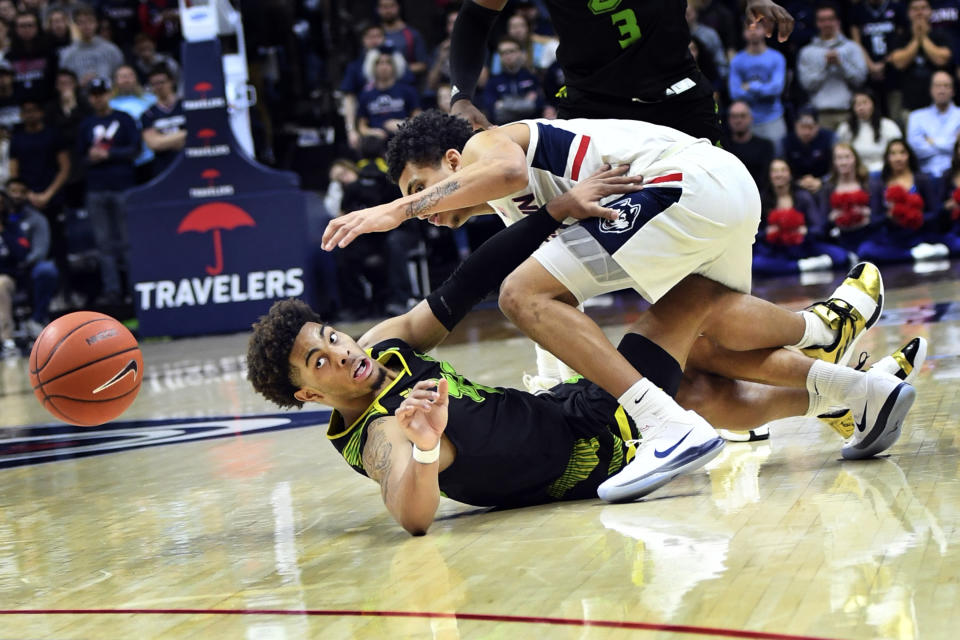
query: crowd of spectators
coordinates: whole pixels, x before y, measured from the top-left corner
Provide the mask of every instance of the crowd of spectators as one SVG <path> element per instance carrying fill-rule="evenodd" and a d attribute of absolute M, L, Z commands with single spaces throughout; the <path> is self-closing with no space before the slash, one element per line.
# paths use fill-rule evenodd
<path fill-rule="evenodd" d="M 723 145 L 746 164 L 762 193 L 763 213 L 754 265 L 759 274 L 845 267 L 854 256 L 879 262 L 942 259 L 960 250 L 956 233 L 960 216 L 960 109 L 954 102 L 960 52 L 960 0 L 863 0 L 837 3 L 788 0 L 780 3 L 796 18 L 794 33 L 782 44 L 746 21 L 739 0 L 689 0 L 686 16 L 692 35 L 690 50 L 712 84 L 726 133 Z M 33 315 L 23 321 L 34 332 L 53 313 L 69 307 L 121 304 L 127 299 L 123 191 L 162 172 L 184 145 L 184 120 L 178 97 L 180 38 L 175 0 L 94 0 L 89 6 L 70 0 L 0 0 L 0 183 L 7 183 L 0 250 L 0 340 L 10 344 L 9 298 L 28 296 Z M 450 110 L 450 36 L 459 6 L 453 0 L 332 2 L 328 0 L 232 0 L 243 13 L 251 78 L 259 99 L 251 114 L 257 159 L 300 174 L 302 186 L 323 196 L 318 216 L 336 216 L 395 197 L 382 161 L 386 145 L 402 121 L 424 109 Z M 480 219 L 455 233 L 416 224 L 337 256 L 324 284 L 324 313 L 349 317 L 401 311 L 420 293 L 410 264 L 426 265 L 435 280 L 499 226 Z M 510 0 L 494 29 L 475 101 L 497 125 L 521 118 L 555 118 L 564 80 L 556 55 L 558 45 L 542 0 Z M 14 238 L 13 221 L 30 218 L 36 239 Z M 46 247 L 45 256 L 13 250 L 24 243 Z"/>

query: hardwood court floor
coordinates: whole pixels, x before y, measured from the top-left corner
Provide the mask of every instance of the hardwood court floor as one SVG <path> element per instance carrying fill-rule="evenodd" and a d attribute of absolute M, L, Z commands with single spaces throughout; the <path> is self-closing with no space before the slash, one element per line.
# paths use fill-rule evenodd
<path fill-rule="evenodd" d="M 349 470 L 324 437 L 325 410 L 281 415 L 250 391 L 242 374 L 245 335 L 145 343 L 146 384 L 122 423 L 86 430 L 55 428 L 29 392 L 23 361 L 0 365 L 0 638 L 242 638 L 253 640 L 328 638 L 630 638 L 774 637 L 955 639 L 960 597 L 960 393 L 960 267 L 918 275 L 908 268 L 886 269 L 887 313 L 861 344 L 877 358 L 920 334 L 930 339 L 931 354 L 918 380 L 919 397 L 900 440 L 882 460 L 842 462 L 839 438 L 815 420 L 791 419 L 775 424 L 769 442 L 729 445 L 708 471 L 681 478 L 639 503 L 609 506 L 596 499 L 495 513 L 444 501 L 429 536 L 411 539 L 386 515 L 376 485 Z M 439 352 L 477 382 L 519 386 L 522 371 L 533 367 L 532 348 L 495 310 L 476 312 Z M 807 285 L 790 278 L 761 284 L 757 291 L 797 309 L 832 290 L 835 280 Z M 615 339 L 638 308 L 633 298 L 589 310 Z"/>

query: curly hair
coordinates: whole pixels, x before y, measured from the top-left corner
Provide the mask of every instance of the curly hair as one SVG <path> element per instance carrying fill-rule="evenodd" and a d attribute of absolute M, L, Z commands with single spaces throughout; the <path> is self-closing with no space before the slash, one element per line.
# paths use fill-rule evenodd
<path fill-rule="evenodd" d="M 433 109 L 424 112 L 400 125 L 397 133 L 388 145 L 386 158 L 391 179 L 399 183 L 400 175 L 408 162 L 424 165 L 435 165 L 440 162 L 447 150 L 454 149 L 462 152 L 466 143 L 473 134 L 470 124 L 464 119 Z"/>
<path fill-rule="evenodd" d="M 253 332 L 248 343 L 247 362 L 248 372 L 247 377 L 256 391 L 272 402 L 281 407 L 303 407 L 303 403 L 295 398 L 294 393 L 300 388 L 292 382 L 294 372 L 288 360 L 296 338 L 304 324 L 308 322 L 322 323 L 322 319 L 305 302 L 294 299 L 287 299 L 273 304 L 266 316 L 262 316 L 253 326 Z"/>

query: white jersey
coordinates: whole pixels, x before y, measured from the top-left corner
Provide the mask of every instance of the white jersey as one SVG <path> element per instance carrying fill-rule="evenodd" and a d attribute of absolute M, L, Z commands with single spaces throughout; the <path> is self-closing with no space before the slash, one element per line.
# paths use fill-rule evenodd
<path fill-rule="evenodd" d="M 539 119 L 519 121 L 529 128 L 530 136 L 526 156 L 528 167 L 528 184 L 524 189 L 488 203 L 508 225 L 535 211 L 555 197 L 567 191 L 580 180 L 587 178 L 605 164 L 613 165 L 630 164 L 629 175 L 642 175 L 647 178 L 646 169 L 664 157 L 694 144 L 712 144 L 706 139 L 697 139 L 675 129 L 639 121 L 578 119 L 568 120 Z"/>

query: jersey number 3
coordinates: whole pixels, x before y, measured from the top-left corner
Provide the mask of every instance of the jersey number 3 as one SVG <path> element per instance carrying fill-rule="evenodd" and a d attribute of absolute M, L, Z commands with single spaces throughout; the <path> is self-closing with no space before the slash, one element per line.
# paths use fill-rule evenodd
<path fill-rule="evenodd" d="M 623 50 L 641 38 L 641 32 L 637 23 L 636 16 L 633 10 L 628 8 L 610 14 L 611 22 L 618 30 L 620 35 L 618 42 Z M 588 0 L 588 9 L 596 15 L 607 13 L 615 10 L 620 4 L 622 0 Z"/>

